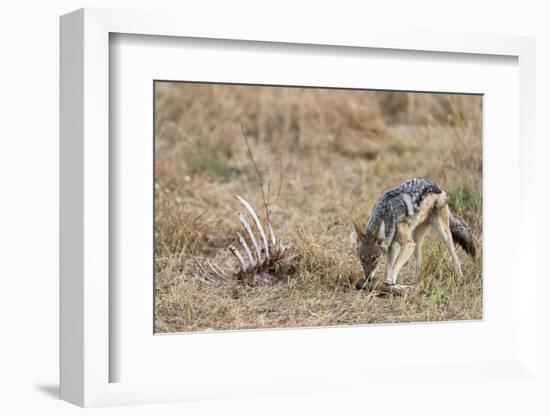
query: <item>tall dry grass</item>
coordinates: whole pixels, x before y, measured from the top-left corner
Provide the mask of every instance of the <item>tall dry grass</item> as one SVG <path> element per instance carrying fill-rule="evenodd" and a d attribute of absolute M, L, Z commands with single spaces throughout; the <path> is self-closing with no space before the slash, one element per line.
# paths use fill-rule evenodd
<path fill-rule="evenodd" d="M 482 100 L 479 96 L 175 83 L 156 82 L 155 135 L 155 181 L 155 324 L 157 332 L 166 332 L 448 320 L 480 319 L 482 315 Z M 362 272 L 350 236 L 352 220 L 366 221 L 374 203 L 384 191 L 411 177 L 429 177 L 449 191 L 451 208 L 465 219 L 479 241 L 480 254 L 474 261 L 459 252 L 464 270 L 464 280 L 454 278 L 446 250 L 433 234 L 428 235 L 424 245 L 424 269 L 416 288 L 405 297 L 379 297 L 374 294 L 353 289 Z M 246 126 L 255 156 L 269 185 L 269 193 L 275 200 L 282 171 L 282 185 L 279 198 L 272 203 L 271 220 L 279 237 L 296 246 L 292 269 L 283 281 L 273 286 L 256 287 L 234 284 L 208 285 L 196 278 L 197 268 L 194 258 L 212 258 L 225 267 L 234 266 L 226 249 L 240 229 L 235 213 L 238 208 L 233 196 L 240 193 L 261 211 L 262 200 L 255 175 L 241 133 L 240 122 Z M 412 283 L 412 268 L 405 266 L 398 281 Z"/>

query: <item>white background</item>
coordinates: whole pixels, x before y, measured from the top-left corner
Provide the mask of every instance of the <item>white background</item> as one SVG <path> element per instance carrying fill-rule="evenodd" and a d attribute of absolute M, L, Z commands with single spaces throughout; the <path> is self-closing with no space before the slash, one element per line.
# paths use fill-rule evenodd
<path fill-rule="evenodd" d="M 547 192 L 548 164 L 544 158 L 549 152 L 550 129 L 544 116 L 550 114 L 550 33 L 545 2 L 526 1 L 437 1 L 317 2 L 310 4 L 295 1 L 247 2 L 234 0 L 227 2 L 135 1 L 114 0 L 85 2 L 53 0 L 48 2 L 22 1 L 3 4 L 0 14 L 1 47 L 0 130 L 0 173 L 2 192 L 0 203 L 1 278 L 0 314 L 2 321 L 2 338 L 0 342 L 0 412 L 4 414 L 74 414 L 83 410 L 57 400 L 58 352 L 58 21 L 59 15 L 84 6 L 177 10 L 204 16 L 214 13 L 225 15 L 230 20 L 273 19 L 282 25 L 323 26 L 329 31 L 337 31 L 341 25 L 361 27 L 372 24 L 449 30 L 537 35 L 538 109 L 540 210 L 539 218 L 546 218 L 544 207 L 549 205 L 543 189 Z M 298 397 L 271 398 L 93 410 L 101 414 L 264 414 L 402 413 L 411 414 L 406 396 L 382 405 L 366 391 L 364 397 L 356 397 L 343 393 Z M 502 383 L 494 386 L 495 395 L 488 399 L 466 384 L 435 387 L 426 397 L 426 409 L 415 409 L 425 414 L 456 414 L 489 412 L 493 414 L 548 414 L 548 404 L 538 410 L 534 397 L 543 397 L 543 391 L 525 392 L 519 387 Z M 542 235 L 548 235 L 548 225 L 541 222 L 538 241 L 540 268 L 544 259 Z M 539 302 L 540 326 L 548 327 L 549 303 Z M 539 331 L 543 350 L 550 351 L 548 333 Z M 539 364 L 549 375 L 548 358 L 539 353 Z M 539 291 L 548 290 L 548 283 L 544 282 Z M 412 389 L 410 394 L 420 394 Z"/>
<path fill-rule="evenodd" d="M 284 372 L 311 374 L 338 369 L 410 368 L 421 364 L 460 363 L 507 360 L 517 356 L 518 341 L 517 320 L 517 246 L 502 239 L 500 232 L 519 211 L 518 164 L 518 127 L 517 122 L 518 84 L 517 59 L 480 57 L 474 60 L 471 56 L 434 59 L 433 54 L 346 50 L 335 54 L 334 49 L 305 47 L 284 48 L 266 44 L 260 51 L 257 45 L 182 40 L 165 43 L 162 39 L 119 35 L 113 37 L 111 45 L 111 114 L 116 122 L 111 132 L 113 167 L 110 172 L 117 197 L 111 199 L 115 221 L 111 226 L 117 237 L 109 246 L 118 259 L 116 270 L 110 277 L 118 292 L 113 298 L 117 308 L 111 323 L 116 322 L 110 343 L 118 359 L 111 361 L 111 380 L 122 383 L 206 378 L 214 381 L 229 373 L 235 386 L 238 382 L 236 375 L 256 379 L 256 385 L 267 376 Z M 151 142 L 153 134 L 153 79 L 194 80 L 236 83 L 243 82 L 274 85 L 302 85 L 430 91 L 483 93 L 484 155 L 484 213 L 499 212 L 484 219 L 484 322 L 441 323 L 437 324 L 332 328 L 296 331 L 231 331 L 227 333 L 153 336 L 153 298 L 151 294 L 153 229 L 153 158 Z M 365 352 L 359 363 L 356 356 L 360 350 Z M 228 393 L 226 388 L 211 395 Z M 185 357 L 207 357 L 188 361 Z M 242 363 L 254 363 L 248 369 Z M 403 370 L 403 379 L 411 371 Z M 335 351 L 350 351 L 346 355 Z"/>

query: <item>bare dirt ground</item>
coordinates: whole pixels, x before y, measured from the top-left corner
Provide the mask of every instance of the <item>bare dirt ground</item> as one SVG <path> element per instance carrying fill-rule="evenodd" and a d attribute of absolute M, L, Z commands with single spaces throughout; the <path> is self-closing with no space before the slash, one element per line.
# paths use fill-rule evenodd
<path fill-rule="evenodd" d="M 157 332 L 172 332 L 383 323 L 482 319 L 482 100 L 480 96 L 197 84 L 156 82 L 155 135 L 155 326 Z M 418 283 L 412 281 L 413 262 L 405 266 L 399 277 L 399 283 L 417 284 L 406 296 L 379 296 L 373 292 L 355 290 L 354 285 L 362 273 L 351 236 L 351 221 L 366 222 L 373 205 L 383 192 L 412 177 L 425 177 L 436 181 L 449 193 L 451 209 L 464 218 L 478 241 L 478 256 L 473 260 L 457 249 L 463 265 L 464 278 L 460 279 L 453 274 L 449 257 L 442 244 L 430 230 L 424 244 L 424 268 Z M 273 286 L 250 286 L 237 283 L 210 284 L 200 281 L 195 260 L 212 259 L 226 269 L 236 266 L 226 247 L 233 242 L 241 226 L 236 216 L 239 207 L 233 195 L 242 195 L 261 213 L 262 199 L 254 169 L 241 133 L 241 123 L 246 127 L 255 157 L 269 188 L 271 221 L 279 238 L 296 246 L 291 271 Z"/>

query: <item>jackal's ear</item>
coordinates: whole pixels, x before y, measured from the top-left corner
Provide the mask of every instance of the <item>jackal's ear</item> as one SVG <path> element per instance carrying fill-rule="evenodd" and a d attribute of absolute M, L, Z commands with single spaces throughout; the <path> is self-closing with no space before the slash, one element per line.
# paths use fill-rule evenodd
<path fill-rule="evenodd" d="M 364 229 L 361 225 L 354 221 L 352 224 L 353 228 L 353 232 L 357 241 L 357 242 L 361 242 L 365 240 L 367 235 Z"/>

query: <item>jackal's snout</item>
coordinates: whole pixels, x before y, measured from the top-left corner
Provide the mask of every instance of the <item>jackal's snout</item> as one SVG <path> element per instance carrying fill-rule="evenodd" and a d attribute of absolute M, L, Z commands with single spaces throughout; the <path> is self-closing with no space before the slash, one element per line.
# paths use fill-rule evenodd
<path fill-rule="evenodd" d="M 354 225 L 354 229 L 356 237 L 356 253 L 363 269 L 363 278 L 357 281 L 355 286 L 358 290 L 363 289 L 368 282 L 372 279 L 380 261 L 385 252 L 383 248 L 381 247 L 377 237 L 378 235 L 379 227 L 369 231 L 364 230 L 363 228 L 355 224 Z"/>

